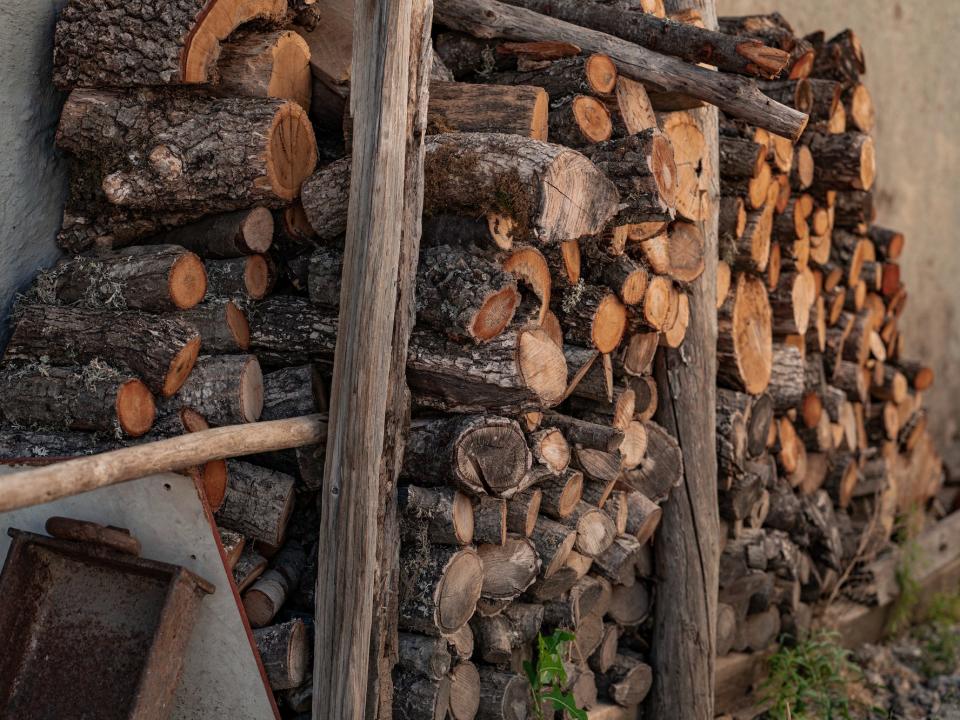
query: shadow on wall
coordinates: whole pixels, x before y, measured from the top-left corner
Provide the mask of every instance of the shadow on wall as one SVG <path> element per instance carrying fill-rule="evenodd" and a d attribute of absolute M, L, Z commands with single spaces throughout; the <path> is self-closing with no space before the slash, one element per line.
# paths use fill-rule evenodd
<path fill-rule="evenodd" d="M 54 148 L 55 133 L 64 95 L 54 88 L 51 81 L 53 34 L 57 13 L 66 0 L 30 0 L 19 3 L 0 3 L 0 347 L 5 345 L 8 335 L 7 318 L 15 295 L 24 289 L 39 269 L 51 265 L 60 255 L 54 238 L 61 224 L 63 206 L 66 196 L 66 161 Z"/>

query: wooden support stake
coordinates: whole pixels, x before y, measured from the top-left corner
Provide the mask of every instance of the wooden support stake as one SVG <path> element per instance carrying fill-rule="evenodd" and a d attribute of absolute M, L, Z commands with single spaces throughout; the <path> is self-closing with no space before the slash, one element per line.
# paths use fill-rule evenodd
<path fill-rule="evenodd" d="M 350 108 L 353 121 L 352 167 L 337 342 L 331 389 L 330 421 L 324 478 L 318 562 L 313 717 L 361 720 L 367 716 L 390 714 L 390 671 L 396 651 L 394 593 L 397 539 L 394 478 L 402 458 L 405 408 L 408 401 L 404 381 L 406 346 L 412 324 L 412 292 L 418 255 L 423 192 L 423 136 L 426 121 L 432 13 L 431 0 L 357 0 L 354 9 Z"/>
<path fill-rule="evenodd" d="M 715 417 L 716 401 L 716 282 L 719 196 L 717 111 L 710 107 L 691 111 L 706 141 L 701 184 L 705 272 L 690 288 L 690 319 L 682 351 L 663 348 L 657 359 L 657 377 L 661 402 L 656 418 L 677 440 L 683 456 L 684 478 L 664 505 L 662 519 L 654 546 L 659 598 L 670 598 L 670 602 L 656 602 L 651 657 L 655 682 L 647 705 L 650 716 L 671 720 L 711 720 L 714 716 L 714 676 L 719 558 L 719 528 L 717 494 Z M 716 28 L 716 0 L 666 0 L 668 10 L 699 9 L 707 28 Z"/>

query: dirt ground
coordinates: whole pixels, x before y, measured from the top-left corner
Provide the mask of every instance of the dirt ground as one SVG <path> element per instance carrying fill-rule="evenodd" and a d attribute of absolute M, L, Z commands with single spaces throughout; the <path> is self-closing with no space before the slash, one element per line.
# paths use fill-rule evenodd
<path fill-rule="evenodd" d="M 901 273 L 909 298 L 901 326 L 906 339 L 907 355 L 933 365 L 937 375 L 935 386 L 924 399 L 931 412 L 930 426 L 954 471 L 960 473 L 960 241 L 957 237 L 960 224 L 960 86 L 952 72 L 960 28 L 960 4 L 955 0 L 803 0 L 718 0 L 720 15 L 736 15 L 779 10 L 802 34 L 823 28 L 829 35 L 850 26 L 858 33 L 867 54 L 867 83 L 877 108 L 876 136 L 878 167 L 876 191 L 879 223 L 900 229 L 908 235 Z"/>

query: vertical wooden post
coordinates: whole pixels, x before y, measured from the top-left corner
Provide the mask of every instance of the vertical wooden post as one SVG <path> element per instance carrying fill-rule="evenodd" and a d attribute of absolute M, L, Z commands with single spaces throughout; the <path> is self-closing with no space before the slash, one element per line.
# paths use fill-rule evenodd
<path fill-rule="evenodd" d="M 662 399 L 657 419 L 679 441 L 684 463 L 684 479 L 665 505 L 661 525 L 654 547 L 658 586 L 651 654 L 655 680 L 648 704 L 650 716 L 665 720 L 711 720 L 714 716 L 714 679 L 719 557 L 719 529 L 715 430 L 716 382 L 716 273 L 718 253 L 717 234 L 719 190 L 718 163 L 718 110 L 712 106 L 691 112 L 705 136 L 706 150 L 701 183 L 701 199 L 705 210 L 701 226 L 705 241 L 706 270 L 693 285 L 690 295 L 690 319 L 684 344 L 677 350 L 664 349 L 658 356 L 657 377 Z M 716 0 L 664 0 L 669 12 L 693 8 L 700 11 L 707 28 L 716 29 Z"/>
<path fill-rule="evenodd" d="M 372 637 L 375 597 L 380 606 L 387 600 L 377 591 L 387 582 L 377 564 L 391 565 L 389 559 L 378 557 L 378 547 L 385 552 L 379 521 L 387 515 L 392 482 L 385 487 L 380 478 L 393 469 L 398 438 L 403 430 L 406 400 L 402 368 L 411 321 L 410 279 L 416 268 L 422 200 L 422 131 L 412 134 L 415 119 L 425 106 L 425 89 L 417 76 L 411 93 L 411 64 L 422 67 L 423 24 L 429 34 L 430 13 L 423 10 L 425 3 L 411 0 L 355 0 L 351 94 L 353 125 L 353 158 L 337 341 L 331 392 L 319 544 L 315 650 L 313 717 L 343 720 L 362 720 L 367 712 L 371 646 L 382 652 L 382 644 Z M 398 315 L 398 289 L 407 292 Z M 378 637 L 382 617 L 378 612 Z"/>

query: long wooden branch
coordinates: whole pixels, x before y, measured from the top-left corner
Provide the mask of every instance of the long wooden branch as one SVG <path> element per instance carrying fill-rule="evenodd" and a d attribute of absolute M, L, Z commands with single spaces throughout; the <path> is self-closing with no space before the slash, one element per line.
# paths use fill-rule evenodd
<path fill-rule="evenodd" d="M 658 91 L 681 93 L 711 103 L 733 116 L 795 141 L 799 138 L 807 124 L 808 116 L 773 100 L 762 93 L 755 81 L 739 76 L 712 71 L 650 50 L 610 35 L 493 0 L 437 0 L 435 12 L 437 22 L 481 38 L 502 38 L 512 40 L 550 40 L 573 43 L 587 52 L 605 53 L 613 59 L 621 73 Z"/>
<path fill-rule="evenodd" d="M 216 460 L 298 447 L 324 442 L 327 431 L 326 417 L 319 414 L 273 421 L 220 427 L 149 443 L 65 461 L 0 477 L 0 513 L 48 502 L 157 473 L 173 471 Z"/>
<path fill-rule="evenodd" d="M 625 12 L 615 5 L 602 3 L 595 0 L 504 0 L 507 4 L 520 7 L 577 25 L 609 34 L 656 52 L 677 57 L 689 62 L 711 64 L 721 71 L 768 78 L 776 78 L 789 61 L 790 54 L 751 38 L 730 35 L 689 24 L 661 18 L 645 12 Z"/>

